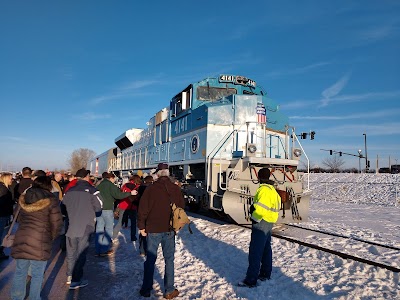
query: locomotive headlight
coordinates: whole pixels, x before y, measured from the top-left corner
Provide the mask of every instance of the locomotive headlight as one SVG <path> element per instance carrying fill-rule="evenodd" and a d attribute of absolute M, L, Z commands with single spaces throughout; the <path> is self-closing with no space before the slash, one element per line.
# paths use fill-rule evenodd
<path fill-rule="evenodd" d="M 299 157 L 303 154 L 302 153 L 301 149 L 296 148 L 296 149 L 293 150 L 293 154 L 297 157 Z"/>
<path fill-rule="evenodd" d="M 257 149 L 257 147 L 253 144 L 248 146 L 248 151 L 251 153 L 255 153 Z"/>

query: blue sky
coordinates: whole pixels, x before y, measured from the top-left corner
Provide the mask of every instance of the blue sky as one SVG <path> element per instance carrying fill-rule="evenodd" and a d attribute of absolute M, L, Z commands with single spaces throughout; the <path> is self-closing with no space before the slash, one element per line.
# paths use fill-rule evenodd
<path fill-rule="evenodd" d="M 69 155 L 77 148 L 90 148 L 99 154 L 114 146 L 114 139 L 130 127 L 143 128 L 152 115 L 169 104 L 169 100 L 189 84 L 209 76 L 223 73 L 247 76 L 261 85 L 280 106 L 298 132 L 315 130 L 315 140 L 303 140 L 302 143 L 313 165 L 318 165 L 330 154 L 319 149 L 330 149 L 356 154 L 358 149 L 364 150 L 364 132 L 367 136 L 367 151 L 373 168 L 378 154 L 381 167 L 400 158 L 399 120 L 400 110 L 400 1 L 392 1 L 201 1 L 0 1 L 0 88 L 2 131 L 0 135 L 0 169 L 20 169 L 25 166 L 45 169 L 66 168 Z M 358 158 L 343 156 L 347 167 L 358 167 Z"/>

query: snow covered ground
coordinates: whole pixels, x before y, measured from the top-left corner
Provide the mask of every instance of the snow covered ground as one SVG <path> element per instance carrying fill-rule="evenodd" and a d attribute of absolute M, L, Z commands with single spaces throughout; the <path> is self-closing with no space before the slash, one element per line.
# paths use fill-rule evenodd
<path fill-rule="evenodd" d="M 382 268 L 378 268 L 276 238 L 272 239 L 273 255 L 273 271 L 271 280 L 261 283 L 255 288 L 238 287 L 237 283 L 244 278 L 246 272 L 250 234 L 249 229 L 221 223 L 198 215 L 191 215 L 193 236 L 186 228 L 179 232 L 176 239 L 175 284 L 181 295 L 176 299 L 294 299 L 400 299 L 400 274 Z M 311 232 L 306 235 L 307 242 L 325 246 L 330 246 L 348 253 L 356 253 L 368 258 L 399 268 L 400 264 L 400 250 L 382 250 L 372 245 L 362 245 L 354 240 L 358 238 L 400 248 L 400 207 L 398 192 L 400 188 L 400 176 L 384 174 L 311 174 L 310 186 L 313 191 L 309 221 L 301 226 L 353 237 L 353 239 L 336 239 L 332 237 L 319 237 L 317 233 Z M 129 229 L 123 229 L 115 246 L 115 254 L 105 258 L 94 257 L 93 242 L 89 252 L 84 276 L 89 279 L 89 286 L 81 290 L 69 291 L 66 282 L 64 253 L 57 252 L 49 264 L 42 293 L 44 299 L 100 299 L 115 300 L 140 299 L 139 290 L 142 282 L 144 258 L 139 255 L 138 244 L 130 242 Z M 0 299 L 8 299 L 11 280 L 16 266 L 12 259 L 0 263 Z M 154 290 L 150 299 L 162 299 L 164 263 L 160 249 L 154 279 Z"/>
<path fill-rule="evenodd" d="M 180 299 L 356 299 L 400 299 L 400 274 L 394 272 L 346 259 L 327 253 L 288 242 L 277 238 L 273 238 L 273 272 L 271 280 L 261 283 L 255 288 L 236 287 L 237 283 L 244 278 L 247 267 L 248 246 L 250 239 L 250 230 L 232 225 L 225 225 L 200 217 L 192 216 L 193 236 L 185 229 L 178 234 L 176 246 L 175 279 L 176 287 L 181 293 Z M 392 246 L 400 247 L 400 209 L 396 197 L 396 191 L 399 187 L 400 181 L 397 175 L 375 174 L 312 174 L 310 186 L 314 193 L 311 203 L 309 222 L 303 226 L 351 236 Z M 119 280 L 117 284 L 102 290 L 102 295 L 108 299 L 137 299 L 141 283 L 144 259 L 138 255 L 137 246 L 127 241 L 129 230 L 123 230 L 116 248 L 116 254 L 108 260 L 100 262 L 105 269 L 110 269 Z M 384 255 L 391 265 L 399 267 L 400 252 L 394 249 L 389 253 L 380 253 L 372 246 L 367 246 L 363 249 L 354 249 L 365 252 L 367 256 L 377 256 Z M 160 249 L 155 278 L 153 299 L 162 298 L 163 264 L 161 249 Z M 311 234 L 308 238 L 321 246 L 331 244 L 331 240 L 319 240 Z M 351 251 L 354 243 L 349 242 L 338 246 Z M 351 200 L 352 195 L 356 195 L 357 200 Z M 334 180 L 335 184 L 324 184 Z M 325 196 L 327 189 L 330 193 Z"/>

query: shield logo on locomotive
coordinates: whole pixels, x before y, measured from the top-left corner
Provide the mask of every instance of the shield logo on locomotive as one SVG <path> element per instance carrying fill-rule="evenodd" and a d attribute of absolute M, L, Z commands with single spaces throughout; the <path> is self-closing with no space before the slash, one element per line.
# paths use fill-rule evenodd
<path fill-rule="evenodd" d="M 199 149 L 199 145 L 200 139 L 199 141 L 199 137 L 197 134 L 195 135 L 191 138 L 191 152 L 193 153 L 197 153 L 198 149 Z"/>

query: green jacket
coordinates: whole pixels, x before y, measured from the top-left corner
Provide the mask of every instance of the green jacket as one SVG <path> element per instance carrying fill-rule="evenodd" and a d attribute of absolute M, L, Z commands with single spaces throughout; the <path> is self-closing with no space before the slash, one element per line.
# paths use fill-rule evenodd
<path fill-rule="evenodd" d="M 103 210 L 114 210 L 114 201 L 117 199 L 122 199 L 127 197 L 131 195 L 131 193 L 129 192 L 124 192 L 120 191 L 120 189 L 110 181 L 108 179 L 104 179 L 97 187 L 103 200 L 104 200 L 103 206 Z"/>

